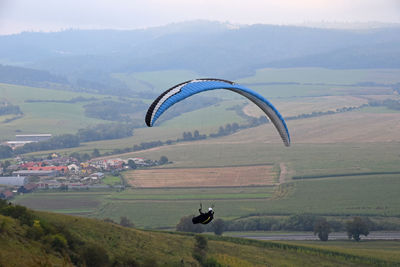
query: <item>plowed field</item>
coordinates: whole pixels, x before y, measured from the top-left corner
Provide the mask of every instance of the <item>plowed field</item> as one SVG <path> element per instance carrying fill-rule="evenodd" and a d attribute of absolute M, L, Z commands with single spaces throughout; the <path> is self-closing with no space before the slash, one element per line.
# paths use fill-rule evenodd
<path fill-rule="evenodd" d="M 277 183 L 277 174 L 273 169 L 273 165 L 259 165 L 255 166 L 226 167 L 200 168 L 177 168 L 165 169 L 135 170 L 125 174 L 125 180 L 126 178 L 131 186 L 138 188 L 147 188 L 178 187 L 229 187 L 233 186 L 272 185 Z"/>

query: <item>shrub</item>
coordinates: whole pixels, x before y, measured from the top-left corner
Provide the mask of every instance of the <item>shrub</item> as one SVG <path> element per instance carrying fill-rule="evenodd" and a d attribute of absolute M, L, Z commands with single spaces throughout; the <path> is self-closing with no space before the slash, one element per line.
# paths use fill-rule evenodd
<path fill-rule="evenodd" d="M 126 216 L 122 216 L 121 218 L 120 216 L 120 225 L 126 227 L 134 227 L 134 225 Z"/>
<path fill-rule="evenodd" d="M 94 244 L 88 244 L 83 248 L 82 253 L 82 258 L 85 263 L 86 267 L 97 267 L 108 266 L 109 264 L 109 257 L 106 250 L 102 247 L 100 245 Z"/>
<path fill-rule="evenodd" d="M 111 265 L 115 267 L 133 267 L 140 266 L 136 260 L 131 256 L 127 254 L 123 254 L 125 255 L 120 255 L 116 256 Z"/>
<path fill-rule="evenodd" d="M 203 236 L 199 235 L 196 235 L 195 238 L 195 244 L 192 255 L 194 259 L 196 259 L 203 267 L 206 260 L 206 256 L 208 248 L 208 243 L 207 239 Z"/>
<path fill-rule="evenodd" d="M 0 233 L 1 233 L 5 232 L 6 226 L 6 221 L 7 220 L 3 219 L 0 224 Z"/>
<path fill-rule="evenodd" d="M 166 156 L 161 156 L 159 162 L 160 166 L 161 165 L 168 163 L 169 160 L 168 159 Z"/>
<path fill-rule="evenodd" d="M 221 267 L 223 266 L 219 263 L 218 263 L 216 259 L 212 258 L 206 258 L 208 259 L 204 262 L 203 266 L 208 267 Z"/>
<path fill-rule="evenodd" d="M 56 234 L 51 237 L 51 247 L 57 251 L 60 252 L 63 250 L 67 248 L 67 241 L 65 237 L 61 234 Z"/>
<path fill-rule="evenodd" d="M 309 214 L 297 214 L 289 217 L 285 224 L 285 228 L 288 230 L 299 231 L 313 231 L 314 229 L 314 225 L 318 218 L 317 216 Z"/>
<path fill-rule="evenodd" d="M 223 220 L 221 219 L 216 219 L 212 225 L 212 229 L 215 234 L 218 235 L 222 235 L 223 231 L 224 233 L 225 228 L 225 224 Z"/>
<path fill-rule="evenodd" d="M 35 223 L 33 226 L 27 229 L 26 236 L 31 239 L 38 240 L 43 236 L 44 236 L 44 231 L 40 224 L 38 225 Z"/>
<path fill-rule="evenodd" d="M 19 221 L 21 225 L 25 225 L 32 226 L 33 224 L 34 217 L 32 214 L 26 207 L 18 205 L 12 206 L 14 205 L 9 205 L 0 209 L 0 213 L 6 216 L 9 216 L 15 219 L 19 220 Z"/>

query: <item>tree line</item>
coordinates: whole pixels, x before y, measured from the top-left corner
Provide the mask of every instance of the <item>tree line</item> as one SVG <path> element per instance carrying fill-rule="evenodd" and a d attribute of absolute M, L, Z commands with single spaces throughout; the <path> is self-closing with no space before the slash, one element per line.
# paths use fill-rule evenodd
<path fill-rule="evenodd" d="M 3 115 L 14 114 L 18 115 L 22 115 L 23 113 L 18 105 L 14 105 L 8 102 L 2 101 L 0 101 L 0 116 Z"/>
<path fill-rule="evenodd" d="M 118 139 L 128 137 L 133 135 L 134 128 L 131 124 L 113 123 L 110 124 L 99 124 L 95 126 L 82 129 L 79 129 L 76 135 L 79 139 L 80 142 L 85 142 L 103 140 Z"/>
<path fill-rule="evenodd" d="M 83 106 L 85 110 L 85 116 L 105 120 L 125 122 L 132 122 L 132 117 L 134 113 L 139 113 L 141 118 L 144 115 L 143 111 L 147 109 L 148 105 L 143 102 L 139 100 L 122 101 L 106 100 L 102 100 L 104 101 L 95 102 L 87 104 Z M 140 126 L 144 125 L 140 122 Z"/>
<path fill-rule="evenodd" d="M 370 231 L 387 230 L 394 230 L 393 225 L 392 227 L 388 227 L 383 224 L 379 224 L 372 221 L 367 217 L 355 217 L 351 220 L 343 222 L 335 220 L 328 220 L 324 217 L 310 214 L 296 214 L 285 219 L 281 219 L 266 217 L 261 217 L 233 220 L 226 221 L 218 218 L 208 225 L 192 224 L 192 215 L 182 217 L 176 226 L 176 231 L 201 233 L 206 231 L 209 232 L 213 232 L 218 235 L 222 235 L 223 231 L 303 231 L 314 232 L 314 235 L 318 235 L 319 239 L 326 242 L 330 233 L 333 232 L 345 231 L 350 239 L 358 241 L 360 240 L 360 235 L 368 235 Z M 394 228 L 398 230 L 400 227 L 398 226 Z"/>
<path fill-rule="evenodd" d="M 374 107 L 379 106 L 383 106 L 388 108 L 389 109 L 396 110 L 400 110 L 400 102 L 399 100 L 387 99 L 385 100 L 380 100 L 382 101 L 377 100 L 373 100 L 369 101 L 369 105 Z"/>
<path fill-rule="evenodd" d="M 79 146 L 81 142 L 85 142 L 102 140 L 117 139 L 132 136 L 133 134 L 133 126 L 128 124 L 114 123 L 110 124 L 99 124 L 93 127 L 89 127 L 84 129 L 80 129 L 77 134 L 66 134 L 55 136 L 45 141 L 28 143 L 21 147 L 19 147 L 14 150 L 7 146 L 0 145 L 0 158 L 8 158 L 16 155 L 33 152 L 40 151 L 58 149 L 77 147 Z"/>
<path fill-rule="evenodd" d="M 27 103 L 70 103 L 75 104 L 73 103 L 85 102 L 94 101 L 98 99 L 94 97 L 86 98 L 88 97 L 79 96 L 77 97 L 75 97 L 68 100 L 63 100 L 61 99 L 57 100 L 49 99 L 51 100 L 33 99 L 28 99 L 23 102 Z"/>
<path fill-rule="evenodd" d="M 237 123 L 229 123 L 224 126 L 220 126 L 217 133 L 211 133 L 207 136 L 206 134 L 202 134 L 197 130 L 185 132 L 182 133 L 182 138 L 178 138 L 174 140 L 170 139 L 166 141 L 156 140 L 158 141 L 141 142 L 140 144 L 136 144 L 132 147 L 128 147 L 119 149 L 114 149 L 113 151 L 109 151 L 97 156 L 106 156 L 124 153 L 139 151 L 149 149 L 166 145 L 171 145 L 180 142 L 184 142 L 202 140 L 209 138 L 215 138 L 232 134 L 238 131 L 238 130 L 256 126 L 267 122 L 268 121 L 264 116 L 259 118 L 255 118 L 249 124 L 240 125 Z M 97 135 L 94 134 L 89 135 L 93 138 Z M 88 154 L 84 157 L 89 159 L 90 155 Z"/>

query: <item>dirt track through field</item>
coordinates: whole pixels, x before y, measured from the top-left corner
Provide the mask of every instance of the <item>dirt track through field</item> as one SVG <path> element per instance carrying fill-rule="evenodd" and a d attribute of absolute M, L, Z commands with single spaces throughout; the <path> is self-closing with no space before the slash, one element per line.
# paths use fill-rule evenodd
<path fill-rule="evenodd" d="M 279 180 L 279 184 L 283 184 L 285 181 L 287 172 L 286 165 L 284 163 L 280 163 L 280 171 Z"/>
<path fill-rule="evenodd" d="M 276 184 L 276 175 L 272 165 L 259 165 L 255 166 L 225 167 L 203 168 L 184 168 L 164 169 L 138 170 L 132 171 L 125 175 L 125 179 L 127 179 L 130 185 L 137 188 L 152 188 L 175 187 L 214 187 L 251 186 L 255 185 L 259 186 L 272 185 Z"/>

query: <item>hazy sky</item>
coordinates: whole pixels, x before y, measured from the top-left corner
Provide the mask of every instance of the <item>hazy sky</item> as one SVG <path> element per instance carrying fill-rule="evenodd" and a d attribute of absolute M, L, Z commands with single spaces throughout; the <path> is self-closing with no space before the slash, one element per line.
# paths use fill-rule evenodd
<path fill-rule="evenodd" d="M 105 28 L 130 29 L 164 25 L 169 23 L 200 19 L 228 22 L 236 24 L 252 24 L 256 23 L 271 24 L 297 24 L 305 22 L 391 22 L 400 23 L 400 0 L 97 0 L 0 0 L 0 34 L 7 34 L 25 31 L 55 31 L 72 28 Z"/>

